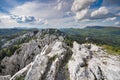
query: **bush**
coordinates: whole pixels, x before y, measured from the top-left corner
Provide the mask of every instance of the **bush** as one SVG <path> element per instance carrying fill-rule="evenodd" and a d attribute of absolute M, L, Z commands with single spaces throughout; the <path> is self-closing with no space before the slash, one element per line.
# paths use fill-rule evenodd
<path fill-rule="evenodd" d="M 107 45 L 102 45 L 102 46 L 109 54 L 116 55 L 120 55 L 120 47 L 118 47 Z"/>
<path fill-rule="evenodd" d="M 25 80 L 24 77 L 21 76 L 21 77 L 16 78 L 16 80 Z"/>
<path fill-rule="evenodd" d="M 8 48 L 5 48 L 1 50 L 0 51 L 0 61 L 6 56 L 10 57 L 10 56 L 14 54 L 15 51 L 19 48 L 21 47 L 18 45 L 14 45 Z"/>

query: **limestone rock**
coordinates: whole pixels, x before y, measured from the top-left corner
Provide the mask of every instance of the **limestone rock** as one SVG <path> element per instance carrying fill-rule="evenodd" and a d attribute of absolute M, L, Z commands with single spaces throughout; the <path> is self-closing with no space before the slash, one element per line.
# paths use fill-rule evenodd
<path fill-rule="evenodd" d="M 68 64 L 70 75 L 70 79 L 73 80 L 119 80 L 120 78 L 120 60 L 115 56 L 111 56 L 109 55 L 101 49 L 102 48 L 92 44 L 87 45 L 89 44 L 85 44 L 79 45 L 78 43 L 74 42 L 73 49 L 72 48 L 73 54 Z M 89 47 L 91 48 L 88 48 Z"/>
<path fill-rule="evenodd" d="M 45 47 L 41 53 L 37 55 L 33 65 L 30 70 L 29 70 L 25 79 L 26 80 L 44 80 L 42 79 L 49 80 L 55 80 L 59 69 L 63 62 L 61 61 L 65 60 L 66 55 L 68 54 L 72 54 L 68 52 L 71 52 L 69 51 L 71 50 L 67 51 L 67 49 L 68 49 L 65 44 L 59 41 L 56 41 L 56 42 L 50 45 L 50 47 L 48 46 Z M 46 52 L 49 50 L 49 51 L 47 54 Z"/>
<path fill-rule="evenodd" d="M 12 77 L 9 75 L 5 75 L 7 76 L 0 76 L 0 80 L 8 80 Z"/>
<path fill-rule="evenodd" d="M 8 76 L 0 76 L 0 80 L 15 80 L 20 77 L 22 76 L 24 79 L 25 80 L 120 80 L 120 56 L 116 56 L 108 54 L 103 48 L 98 46 L 94 44 L 87 44 L 89 43 L 81 44 L 76 43 L 78 42 L 73 42 L 73 47 L 67 46 L 64 40 L 65 35 L 57 30 L 51 29 L 45 29 L 47 30 L 42 30 L 35 33 L 34 32 L 36 38 L 26 43 L 22 44 L 20 48 L 15 51 L 14 55 L 13 55 L 10 57 L 5 57 L 1 62 L 2 69 L 1 74 L 2 75 L 12 75 L 12 77 Z"/>

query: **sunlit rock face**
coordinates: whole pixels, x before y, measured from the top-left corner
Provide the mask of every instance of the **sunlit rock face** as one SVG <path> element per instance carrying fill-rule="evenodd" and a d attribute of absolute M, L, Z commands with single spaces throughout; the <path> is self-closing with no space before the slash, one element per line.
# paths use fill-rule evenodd
<path fill-rule="evenodd" d="M 102 50 L 102 48 L 92 44 L 83 44 L 81 45 L 75 42 L 73 44 L 73 49 L 72 47 L 73 54 L 70 60 L 69 61 L 68 65 L 69 69 L 68 67 L 70 74 L 70 79 L 73 80 L 119 80 L 120 78 L 120 61 L 119 57 L 113 56 L 108 55 L 105 51 Z"/>
<path fill-rule="evenodd" d="M 35 35 L 34 32 L 29 32 L 25 34 L 17 37 L 9 41 L 7 41 L 3 46 L 2 44 L 2 48 L 10 47 L 11 46 L 15 44 L 16 42 L 21 41 L 22 41 L 27 38 L 31 38 Z"/>
<path fill-rule="evenodd" d="M 63 42 L 58 40 L 55 41 L 49 45 L 47 45 L 42 49 L 41 53 L 40 53 L 36 56 L 34 61 L 33 61 L 26 74 L 24 77 L 25 80 L 119 80 L 120 78 L 120 61 L 119 57 L 115 56 L 108 55 L 102 48 L 97 46 L 93 44 L 81 44 L 81 45 L 76 42 L 73 43 L 73 47 L 72 49 Z M 19 72 L 19 74 L 15 75 L 14 78 L 15 80 L 15 77 L 18 77 L 22 75 L 23 74 Z M 21 71 L 23 71 L 22 69 Z"/>
<path fill-rule="evenodd" d="M 87 44 L 89 43 L 84 44 L 80 44 L 74 41 L 72 47 L 65 45 L 68 43 L 65 43 L 63 34 L 59 33 L 59 35 L 56 29 L 55 31 L 57 32 L 54 34 L 49 34 L 49 30 L 45 31 L 39 32 L 37 32 L 35 36 L 37 36 L 37 38 L 30 41 L 21 45 L 21 47 L 15 51 L 14 55 L 13 55 L 10 57 L 6 57 L 1 61 L 1 65 L 4 66 L 4 69 L 2 69 L 2 74 L 5 76 L 0 76 L 0 80 L 21 80 L 19 79 L 26 80 L 120 80 L 120 56 L 115 56 L 107 54 L 105 50 L 103 50 L 103 48 L 98 46 L 94 44 Z"/>
<path fill-rule="evenodd" d="M 41 53 L 42 54 L 37 55 L 33 65 L 28 72 L 26 78 L 24 79 L 29 80 L 44 80 L 42 79 L 51 80 L 56 80 L 57 76 L 59 76 L 59 71 L 65 62 L 64 62 L 67 57 L 67 56 L 71 55 L 71 50 L 63 43 L 59 41 L 56 41 L 56 42 L 50 45 L 51 46 L 46 46 Z"/>
<path fill-rule="evenodd" d="M 50 44 L 56 40 L 59 39 L 57 40 L 63 41 L 64 38 L 63 37 L 64 34 L 59 32 L 58 30 L 54 29 L 44 29 L 46 30 L 42 30 L 34 32 L 29 32 L 14 39 L 11 39 L 15 41 L 15 42 L 22 39 L 26 39 L 27 36 L 27 38 L 30 37 L 32 38 L 29 42 L 21 44 L 21 47 L 15 51 L 15 53 L 10 57 L 5 57 L 1 62 L 1 66 L 3 66 L 3 67 L 0 73 L 2 75 L 13 75 L 18 71 L 23 68 L 30 63 L 35 59 L 36 55 L 41 53 L 41 51 L 45 45 L 49 45 Z M 16 43 L 11 43 L 13 44 L 10 44 L 11 46 Z M 52 31 L 52 32 L 50 35 L 49 33 Z M 12 42 L 10 41 L 12 40 L 8 41 L 8 42 Z"/>
<path fill-rule="evenodd" d="M 7 76 L 0 76 L 0 80 L 8 80 L 12 77 L 9 75 L 5 75 Z"/>

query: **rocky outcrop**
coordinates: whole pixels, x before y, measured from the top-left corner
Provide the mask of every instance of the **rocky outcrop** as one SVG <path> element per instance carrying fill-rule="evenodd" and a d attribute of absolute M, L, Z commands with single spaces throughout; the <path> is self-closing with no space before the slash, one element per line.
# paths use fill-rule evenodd
<path fill-rule="evenodd" d="M 119 80 L 120 78 L 120 59 L 119 59 L 120 57 L 108 55 L 103 49 L 102 51 L 102 48 L 92 44 L 85 44 L 79 45 L 78 43 L 74 42 L 73 49 L 72 48 L 73 54 L 68 64 L 68 68 L 70 73 L 70 79 L 73 80 Z"/>
<path fill-rule="evenodd" d="M 24 76 L 24 79 L 27 80 L 119 80 L 120 78 L 120 61 L 119 56 L 116 56 L 108 55 L 102 48 L 92 44 L 81 44 L 81 45 L 75 42 L 73 43 L 73 47 L 72 49 L 65 44 L 64 42 L 57 40 L 56 41 L 50 44 L 51 45 L 47 45 L 42 49 L 41 53 L 37 54 L 34 61 L 18 72 L 9 80 L 16 80 L 16 78 L 22 76 L 24 72 L 28 71 L 27 72 Z"/>
<path fill-rule="evenodd" d="M 64 33 L 57 29 L 40 29 L 42 30 L 37 31 L 39 30 L 33 30 L 35 31 L 28 32 L 13 39 L 8 41 L 4 44 L 3 43 L 2 48 L 7 48 L 14 45 L 15 44 L 21 44 L 27 42 L 32 39 L 37 38 L 35 39 L 39 38 L 40 39 L 44 38 L 46 34 L 51 35 L 60 36 L 65 37 L 66 35 Z M 48 36 L 47 38 L 49 38 Z"/>
<path fill-rule="evenodd" d="M 10 80 L 11 76 L 9 75 L 5 75 L 7 76 L 0 76 L 0 80 Z"/>
<path fill-rule="evenodd" d="M 32 40 L 30 42 L 22 44 L 20 48 L 17 50 L 16 51 L 11 57 L 5 57 L 1 62 L 1 66 L 5 67 L 3 68 L 1 73 L 2 75 L 6 75 L 10 74 L 12 75 L 14 74 L 19 70 L 23 68 L 34 60 L 36 55 L 41 53 L 42 48 L 46 45 L 51 43 L 58 39 L 62 41 L 63 38 L 62 38 L 59 36 L 46 34 L 43 38 L 39 39 L 40 38 Z"/>
<path fill-rule="evenodd" d="M 9 41 L 7 41 L 3 46 L 2 44 L 2 48 L 6 48 L 11 46 L 15 44 L 16 43 L 18 43 L 26 39 L 31 38 L 35 35 L 34 32 L 29 32 L 25 34 L 15 38 Z"/>
<path fill-rule="evenodd" d="M 50 33 L 48 29 L 47 31 L 37 32 L 35 36 L 38 38 L 36 39 L 34 39 L 27 43 L 22 44 L 20 48 L 10 57 L 5 57 L 1 62 L 2 67 L 4 67 L 1 74 L 4 75 L 11 75 L 12 77 L 5 76 L 1 76 L 0 79 L 1 80 L 11 80 L 18 80 L 22 78 L 22 79 L 27 80 L 120 80 L 120 56 L 115 56 L 107 54 L 105 50 L 104 50 L 100 47 L 94 44 L 78 44 L 77 42 L 73 42 L 73 47 L 67 46 L 65 42 L 64 41 L 64 36 L 60 36 L 63 34 L 56 33 L 56 35 L 48 34 L 49 33 Z"/>
<path fill-rule="evenodd" d="M 15 80 L 21 77 L 21 76 L 25 76 L 28 71 L 33 64 L 32 62 L 25 67 L 16 73 L 10 78 L 8 79 L 12 80 Z"/>
<path fill-rule="evenodd" d="M 2 75 L 6 75 L 10 74 L 13 75 L 18 71 L 23 68 L 27 65 L 32 62 L 37 54 L 40 54 L 43 47 L 48 44 L 48 45 L 58 39 L 58 40 L 62 41 L 65 39 L 62 37 L 66 36 L 58 30 L 56 29 L 43 29 L 39 31 L 37 31 L 29 32 L 16 38 L 11 40 L 12 41 L 8 41 L 9 46 L 8 44 L 6 47 L 8 47 L 14 45 L 16 42 L 21 41 L 28 38 L 32 38 L 31 39 L 29 42 L 25 43 L 23 43 L 19 49 L 15 51 L 14 55 L 13 55 L 10 57 L 5 57 L 1 62 L 2 69 L 1 70 L 0 74 Z M 6 45 L 7 43 L 3 44 Z"/>
<path fill-rule="evenodd" d="M 62 61 L 66 61 L 65 60 L 68 55 L 71 55 L 71 50 L 63 43 L 58 41 L 50 45 L 51 46 L 53 47 L 46 46 L 41 53 L 42 54 L 37 55 L 33 65 L 30 70 L 29 70 L 25 79 L 26 80 L 58 80 L 55 78 L 58 78 L 56 77 L 60 75 L 56 74 L 60 71 L 59 70 L 61 67 L 65 62 Z"/>

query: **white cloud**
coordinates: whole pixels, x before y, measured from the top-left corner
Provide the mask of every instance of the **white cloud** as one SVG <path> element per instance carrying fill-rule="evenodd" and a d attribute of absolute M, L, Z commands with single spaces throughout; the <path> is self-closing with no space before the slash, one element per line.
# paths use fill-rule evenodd
<path fill-rule="evenodd" d="M 34 2 L 32 3 L 33 2 L 28 2 L 22 5 L 20 5 L 16 7 L 11 10 L 10 9 L 10 13 L 14 15 L 18 15 L 21 16 L 21 15 L 34 16 L 39 17 L 38 12 L 40 14 L 39 10 L 36 10 L 40 8 L 40 7 L 39 3 Z"/>
<path fill-rule="evenodd" d="M 42 3 L 33 1 L 31 2 L 27 2 L 22 5 L 20 5 L 16 7 L 11 10 L 10 11 L 11 14 L 19 16 L 19 17 L 15 19 L 17 22 L 26 22 L 26 21 L 25 19 L 29 17 L 27 16 L 34 16 L 35 18 L 35 22 L 32 24 L 30 25 L 35 25 L 35 24 L 39 26 L 44 25 L 49 25 L 47 24 L 51 25 L 54 24 L 58 25 L 54 22 L 52 24 L 48 23 L 55 20 L 58 20 L 62 18 L 68 17 L 72 17 L 73 19 L 72 14 L 71 10 L 70 12 L 72 4 L 73 0 L 58 0 L 57 3 L 47 3 L 49 4 L 45 3 Z M 59 22 L 57 22 L 59 27 L 59 24 L 63 24 Z M 64 20 L 63 18 L 62 20 Z"/>
<path fill-rule="evenodd" d="M 39 20 L 41 19 L 35 19 L 35 17 L 31 16 L 24 16 L 10 15 L 0 14 L 0 26 L 1 24 L 0 28 L 6 28 L 19 27 L 35 27 L 43 25 L 47 25 L 48 23 L 48 21 L 44 19 Z"/>
<path fill-rule="evenodd" d="M 76 12 L 76 19 L 79 19 L 77 20 L 82 19 L 83 19 L 87 13 L 88 11 L 87 7 L 86 9 L 84 9 L 78 12 Z"/>
<path fill-rule="evenodd" d="M 13 27 L 15 25 L 17 25 L 17 22 L 11 19 L 10 16 L 5 14 L 3 15 L 0 14 L 0 21 L 1 19 L 0 26 L 1 24 L 0 28 L 4 28 Z"/>
<path fill-rule="evenodd" d="M 68 11 L 69 11 L 71 7 L 69 6 L 73 4 L 72 3 L 70 4 L 69 5 L 70 1 L 69 2 L 65 2 L 69 0 L 67 0 L 63 1 L 65 0 L 61 0 L 59 1 L 58 2 L 58 3 L 53 2 L 51 3 L 43 3 L 34 1 L 30 2 L 27 2 L 14 8 L 11 10 L 10 11 L 11 14 L 15 15 L 19 15 L 19 16 L 23 15 L 28 16 L 33 16 L 37 18 L 37 19 L 42 18 L 52 19 L 56 18 L 60 18 L 64 16 L 67 10 Z"/>
<path fill-rule="evenodd" d="M 117 14 L 115 15 L 110 15 L 111 12 L 108 12 L 111 11 L 109 7 L 109 11 L 108 10 L 106 7 L 101 7 L 97 10 L 91 9 L 90 7 L 93 2 L 97 0 L 33 0 L 31 1 L 27 1 L 23 4 L 16 5 L 14 8 L 9 9 L 10 14 L 13 15 L 18 15 L 11 18 L 10 15 L 5 15 L 0 13 L 0 21 L 1 19 L 0 25 L 7 27 L 18 27 L 16 26 L 22 27 L 20 26 L 28 27 L 32 26 L 32 27 L 36 26 L 41 27 L 45 26 L 52 27 L 62 27 L 60 26 L 67 27 L 76 26 L 80 27 L 86 25 L 93 25 L 93 24 L 97 25 L 95 21 L 97 21 L 101 19 L 104 20 L 102 19 L 106 20 L 105 19 L 110 22 L 115 21 L 117 21 L 117 19 L 115 18 Z M 76 20 L 74 18 L 75 16 Z M 92 13 L 90 12 L 93 11 Z M 108 16 L 106 15 L 109 14 Z M 102 24 L 102 21 L 101 22 Z"/>
<path fill-rule="evenodd" d="M 12 15 L 10 16 L 11 18 L 12 19 L 19 23 L 29 23 L 37 21 L 36 20 L 34 16 L 22 16 Z"/>
<path fill-rule="evenodd" d="M 120 16 L 120 12 L 116 14 L 118 15 L 119 16 Z"/>
<path fill-rule="evenodd" d="M 56 4 L 55 9 L 57 9 L 57 10 L 66 12 L 71 10 L 72 5 L 74 0 L 57 0 L 57 6 Z"/>
<path fill-rule="evenodd" d="M 9 16 L 5 14 L 1 13 L 0 14 L 0 19 L 9 18 Z"/>
<path fill-rule="evenodd" d="M 91 13 L 91 17 L 100 17 L 108 14 L 109 12 L 109 10 L 105 7 L 101 7 L 97 10 L 96 10 Z"/>
<path fill-rule="evenodd" d="M 113 21 L 117 19 L 117 17 L 113 17 L 111 18 L 107 18 L 106 21 Z"/>
<path fill-rule="evenodd" d="M 48 20 L 43 19 L 38 19 L 40 20 L 36 21 L 36 24 L 45 25 L 46 25 L 48 24 Z"/>
<path fill-rule="evenodd" d="M 78 19 L 82 19 L 86 16 L 90 6 L 95 0 L 74 0 L 74 2 L 71 9 L 76 15 L 77 20 Z"/>
<path fill-rule="evenodd" d="M 23 15 L 28 16 L 33 16 L 37 18 L 48 18 L 52 16 L 52 17 L 54 16 L 52 15 L 57 16 L 53 14 L 58 14 L 56 13 L 55 12 L 53 8 L 54 2 L 53 4 L 41 3 L 34 1 L 31 2 L 27 2 L 14 8 L 11 10 L 10 11 L 11 14 L 15 15 L 19 15 L 19 16 Z"/>
<path fill-rule="evenodd" d="M 116 26 L 120 26 L 120 22 L 118 21 L 116 22 L 115 23 Z"/>

